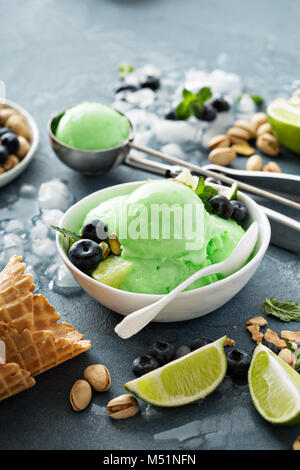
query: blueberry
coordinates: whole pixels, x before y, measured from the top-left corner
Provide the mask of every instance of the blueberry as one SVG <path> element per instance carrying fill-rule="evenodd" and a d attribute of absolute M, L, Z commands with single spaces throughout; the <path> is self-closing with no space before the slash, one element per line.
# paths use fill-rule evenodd
<path fill-rule="evenodd" d="M 99 219 L 95 219 L 90 222 L 84 225 L 84 226 L 82 230 L 82 238 L 92 240 L 98 243 L 107 239 L 107 228 L 105 224 L 100 220 Z"/>
<path fill-rule="evenodd" d="M 211 104 L 216 111 L 220 112 L 227 111 L 230 109 L 230 105 L 229 104 L 225 99 L 220 97 L 221 98 L 215 98 L 211 103 Z"/>
<path fill-rule="evenodd" d="M 207 104 L 206 106 L 205 104 L 199 108 L 199 110 L 195 108 L 194 111 L 195 116 L 199 119 L 203 120 L 204 121 L 212 121 L 216 118 L 217 114 L 216 110 L 210 105 Z"/>
<path fill-rule="evenodd" d="M 175 359 L 177 359 L 186 355 L 190 353 L 191 352 L 191 348 L 190 347 L 186 345 L 181 345 L 176 351 L 175 355 Z"/>
<path fill-rule="evenodd" d="M 160 87 L 160 80 L 157 78 L 152 76 L 148 76 L 145 80 L 145 81 L 141 83 L 141 88 L 149 88 L 153 90 L 154 91 L 158 90 Z"/>
<path fill-rule="evenodd" d="M 0 139 L 2 135 L 7 133 L 8 132 L 12 132 L 12 130 L 8 128 L 4 127 L 0 127 Z"/>
<path fill-rule="evenodd" d="M 269 348 L 272 352 L 273 351 L 276 355 L 279 354 L 280 350 L 276 345 L 272 343 L 267 341 L 263 338 L 262 340 L 262 344 Z"/>
<path fill-rule="evenodd" d="M 0 164 L 4 163 L 7 159 L 9 154 L 8 153 L 7 148 L 0 144 Z"/>
<path fill-rule="evenodd" d="M 233 208 L 233 212 L 231 218 L 235 220 L 236 222 L 240 223 L 244 222 L 248 219 L 249 215 L 247 207 L 242 203 L 234 200 L 234 201 L 231 202 Z"/>
<path fill-rule="evenodd" d="M 92 240 L 87 239 L 83 239 L 76 242 L 70 247 L 69 252 L 69 257 L 71 261 L 77 268 L 86 273 L 90 273 L 92 271 L 98 266 L 101 261 L 102 253 L 101 247 L 97 243 Z"/>
<path fill-rule="evenodd" d="M 134 92 L 138 90 L 138 88 L 134 85 L 126 84 L 128 85 L 122 85 L 116 89 L 116 93 L 122 92 L 123 91 L 127 91 Z"/>
<path fill-rule="evenodd" d="M 18 151 L 19 147 L 19 142 L 18 138 L 16 134 L 11 131 L 1 135 L 1 142 L 7 149 L 9 154 L 14 154 Z"/>
<path fill-rule="evenodd" d="M 193 351 L 202 347 L 213 342 L 213 340 L 208 338 L 202 337 L 200 338 L 198 338 L 192 341 L 191 346 L 191 350 Z"/>
<path fill-rule="evenodd" d="M 233 207 L 231 201 L 229 201 L 226 197 L 221 194 L 219 194 L 209 199 L 210 206 L 211 204 L 213 214 L 216 214 L 221 217 L 225 219 L 229 219 L 232 215 L 233 211 Z"/>
<path fill-rule="evenodd" d="M 175 349 L 173 345 L 169 343 L 165 342 L 158 342 L 160 341 L 156 342 L 150 347 L 149 351 L 149 355 L 153 357 L 157 360 L 160 365 L 163 365 L 171 361 L 174 357 L 175 353 Z"/>
<path fill-rule="evenodd" d="M 226 353 L 227 359 L 227 374 L 235 378 L 246 378 L 248 370 L 250 365 L 251 359 L 249 355 L 245 352 L 237 349 L 233 349 Z"/>
<path fill-rule="evenodd" d="M 166 112 L 165 119 L 170 120 L 177 120 L 176 113 L 176 111 L 174 110 L 170 110 L 167 114 Z"/>
<path fill-rule="evenodd" d="M 132 369 L 135 375 L 139 377 L 158 368 L 159 364 L 157 360 L 153 357 L 149 355 L 145 355 L 137 358 L 133 361 L 132 365 Z"/>

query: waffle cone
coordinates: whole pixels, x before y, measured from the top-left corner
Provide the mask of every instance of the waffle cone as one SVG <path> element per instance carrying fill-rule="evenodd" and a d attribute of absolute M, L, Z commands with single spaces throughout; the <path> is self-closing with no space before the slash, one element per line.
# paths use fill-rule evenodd
<path fill-rule="evenodd" d="M 33 278 L 30 274 L 25 274 L 25 266 L 21 257 L 13 256 L 0 275 L 0 340 L 4 341 L 6 346 L 6 356 L 7 366 L 13 364 L 18 376 L 24 375 L 23 385 L 25 390 L 25 383 L 34 386 L 34 381 L 31 377 L 31 383 L 27 378 L 31 376 L 35 376 L 80 354 L 91 348 L 91 341 L 83 339 L 83 335 L 77 331 L 73 325 L 63 322 L 58 322 L 61 316 L 42 294 L 33 294 L 34 285 Z M 0 400 L 8 397 L 4 387 L 1 395 L 1 386 L 6 383 L 7 370 L 0 367 Z M 8 368 L 12 375 L 13 368 Z"/>
<path fill-rule="evenodd" d="M 0 364 L 0 401 L 1 401 L 23 391 L 35 385 L 35 380 L 31 377 L 29 372 L 23 369 L 16 363 L 8 363 L 6 364 Z"/>

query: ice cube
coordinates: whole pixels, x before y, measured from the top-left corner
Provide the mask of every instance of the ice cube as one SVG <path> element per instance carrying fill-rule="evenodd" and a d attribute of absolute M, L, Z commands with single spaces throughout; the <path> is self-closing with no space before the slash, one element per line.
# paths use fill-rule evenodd
<path fill-rule="evenodd" d="M 154 101 L 155 97 L 155 92 L 152 90 L 148 88 L 144 88 L 132 93 L 128 93 L 127 96 L 127 100 L 128 102 L 136 105 L 142 108 L 146 108 L 152 105 Z"/>
<path fill-rule="evenodd" d="M 130 110 L 132 106 L 131 104 L 127 102 L 122 100 L 116 99 L 114 103 L 112 105 L 113 108 L 124 114 L 125 114 Z"/>
<path fill-rule="evenodd" d="M 54 241 L 49 239 L 50 238 L 41 238 L 33 241 L 32 246 L 32 252 L 36 255 L 40 257 L 44 257 L 47 258 L 55 255 L 56 251 L 56 246 Z"/>
<path fill-rule="evenodd" d="M 37 194 L 37 190 L 34 186 L 27 184 L 23 184 L 20 189 L 19 192 L 19 196 L 25 198 L 35 198 Z"/>
<path fill-rule="evenodd" d="M 75 280 L 70 272 L 65 265 L 60 265 L 57 270 L 57 273 L 53 283 L 53 290 L 58 293 L 62 294 L 67 295 L 78 293 L 82 290 Z"/>
<path fill-rule="evenodd" d="M 31 253 L 27 253 L 25 254 L 25 258 L 24 260 L 27 265 L 30 265 L 34 267 L 38 266 L 41 262 L 41 259 L 39 258 L 35 255 Z"/>
<path fill-rule="evenodd" d="M 48 231 L 48 227 L 42 221 L 38 220 L 32 229 L 30 233 L 31 237 L 33 240 L 42 238 L 47 237 Z"/>
<path fill-rule="evenodd" d="M 138 130 L 145 130 L 151 128 L 157 120 L 158 119 L 156 115 L 154 113 L 150 113 L 142 109 L 131 109 L 127 114 L 128 119 L 130 120 L 134 127 Z"/>
<path fill-rule="evenodd" d="M 164 143 L 171 143 L 169 142 L 178 143 L 182 143 L 187 141 L 191 141 L 193 142 L 197 141 L 197 128 L 190 123 L 183 121 L 161 120 L 156 121 L 153 127 L 153 131 L 156 138 L 159 142 Z"/>
<path fill-rule="evenodd" d="M 207 148 L 209 142 L 212 138 L 218 134 L 224 134 L 227 132 L 228 128 L 232 126 L 234 122 L 234 118 L 233 114 L 229 111 L 228 112 L 224 112 L 218 113 L 217 117 L 211 124 L 204 132 L 202 138 L 202 145 Z"/>
<path fill-rule="evenodd" d="M 256 109 L 256 105 L 249 94 L 244 94 L 240 100 L 237 106 L 237 110 L 239 114 L 244 116 L 244 118 L 251 118 L 254 113 L 255 115 Z"/>
<path fill-rule="evenodd" d="M 4 226 L 6 232 L 22 232 L 24 229 L 24 223 L 17 219 L 11 219 L 6 223 L 5 228 Z"/>
<path fill-rule="evenodd" d="M 48 210 L 43 210 L 42 213 L 42 220 L 47 226 L 52 225 L 58 226 L 61 219 L 63 215 L 63 213 L 61 210 L 57 209 L 52 209 Z"/>
<path fill-rule="evenodd" d="M 165 153 L 178 158 L 184 159 L 184 153 L 180 146 L 178 144 L 174 143 L 170 143 L 161 147 L 161 152 Z"/>
<path fill-rule="evenodd" d="M 67 187 L 63 182 L 58 179 L 54 179 L 41 184 L 38 194 L 38 199 L 39 205 L 41 209 L 59 209 L 63 211 L 67 209 L 71 205 L 73 201 L 73 197 Z"/>
<path fill-rule="evenodd" d="M 136 132 L 134 138 L 134 143 L 136 143 L 138 145 L 146 146 L 151 138 L 152 134 L 152 132 L 150 131 L 143 131 L 141 132 Z"/>
<path fill-rule="evenodd" d="M 7 249 L 12 247 L 21 248 L 23 251 L 23 241 L 19 235 L 12 233 L 8 233 L 10 234 L 5 234 L 3 238 L 3 245 L 4 249 Z"/>

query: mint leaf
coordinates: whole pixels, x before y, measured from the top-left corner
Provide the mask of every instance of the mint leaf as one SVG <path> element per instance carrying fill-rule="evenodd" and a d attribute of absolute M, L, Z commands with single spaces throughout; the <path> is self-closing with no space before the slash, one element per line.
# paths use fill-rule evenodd
<path fill-rule="evenodd" d="M 135 68 L 131 65 L 127 63 L 123 62 L 119 65 L 118 71 L 118 75 L 120 79 L 124 79 L 126 76 L 127 75 L 135 70 Z"/>
<path fill-rule="evenodd" d="M 299 349 L 296 355 L 295 370 L 300 373 L 300 349 Z"/>
<path fill-rule="evenodd" d="M 290 301 L 292 300 L 287 300 L 282 302 L 278 299 L 274 297 L 269 298 L 271 299 L 266 299 L 262 307 L 263 313 L 267 315 L 272 315 L 286 322 L 293 321 L 300 321 L 300 305 L 296 302 Z"/>
<path fill-rule="evenodd" d="M 211 213 L 212 209 L 210 203 L 209 204 L 209 199 L 218 194 L 218 191 L 214 188 L 208 185 L 205 185 L 204 177 L 200 177 L 198 181 L 197 187 L 195 188 L 195 192 L 199 197 L 202 201 L 207 212 Z"/>
<path fill-rule="evenodd" d="M 197 92 L 196 97 L 197 95 L 197 103 L 199 104 L 203 104 L 212 97 L 211 87 L 203 87 Z"/>
<path fill-rule="evenodd" d="M 178 105 L 176 109 L 176 115 L 177 119 L 183 119 L 183 120 L 187 119 L 193 115 L 201 119 L 203 105 L 206 101 L 212 97 L 212 93 L 210 87 L 202 87 L 196 94 L 187 89 L 183 89 L 182 94 L 182 101 Z"/>
<path fill-rule="evenodd" d="M 291 343 L 286 339 L 284 339 L 285 342 L 287 346 L 287 350 L 288 348 L 291 352 L 295 352 L 295 350 L 292 345 L 292 343 Z"/>
<path fill-rule="evenodd" d="M 77 240 L 79 240 L 82 238 L 74 232 L 67 229 L 58 227 L 53 225 L 50 225 L 50 228 L 59 232 L 65 237 L 69 238 L 73 238 Z"/>

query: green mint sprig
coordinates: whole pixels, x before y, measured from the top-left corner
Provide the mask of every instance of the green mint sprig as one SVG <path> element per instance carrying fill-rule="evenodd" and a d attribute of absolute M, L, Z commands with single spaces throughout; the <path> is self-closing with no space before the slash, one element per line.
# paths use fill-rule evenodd
<path fill-rule="evenodd" d="M 209 199 L 218 194 L 217 190 L 211 186 L 205 184 L 205 181 L 203 177 L 199 177 L 198 184 L 196 188 L 195 187 L 195 192 L 199 197 L 202 201 L 206 210 L 210 213 L 212 212 L 212 208 L 209 202 Z"/>
<path fill-rule="evenodd" d="M 178 105 L 176 109 L 176 115 L 177 119 L 185 120 L 193 115 L 197 117 L 197 118 L 201 118 L 204 103 L 212 97 L 212 93 L 210 87 L 202 87 L 196 94 L 184 88 L 182 92 L 182 101 Z"/>
<path fill-rule="evenodd" d="M 274 297 L 269 298 L 271 299 L 266 299 L 262 307 L 263 313 L 267 315 L 272 315 L 286 322 L 293 321 L 300 321 L 300 305 L 296 302 L 290 301 L 292 300 L 287 300 L 282 302 L 278 299 Z"/>
<path fill-rule="evenodd" d="M 70 238 L 72 238 L 76 240 L 80 240 L 81 239 L 80 235 L 79 235 L 72 231 L 67 229 L 58 227 L 53 225 L 50 225 L 50 228 L 59 232 L 65 237 Z"/>
<path fill-rule="evenodd" d="M 120 79 L 124 79 L 127 75 L 135 70 L 135 68 L 131 65 L 127 63 L 123 62 L 119 65 L 118 71 L 118 75 Z"/>
<path fill-rule="evenodd" d="M 294 354 L 295 350 L 291 342 L 290 342 L 286 339 L 284 339 L 285 343 L 286 343 L 287 349 L 288 349 L 292 352 L 293 352 Z"/>

